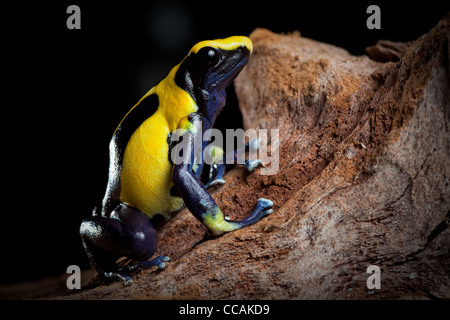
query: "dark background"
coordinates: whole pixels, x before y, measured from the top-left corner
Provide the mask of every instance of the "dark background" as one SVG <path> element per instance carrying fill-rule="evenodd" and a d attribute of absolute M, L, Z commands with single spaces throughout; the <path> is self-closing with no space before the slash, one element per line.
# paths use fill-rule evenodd
<path fill-rule="evenodd" d="M 78 234 L 79 224 L 101 201 L 106 184 L 108 163 L 108 142 L 117 125 L 128 110 L 177 63 L 186 55 L 192 45 L 199 41 L 237 35 L 248 35 L 257 27 L 264 27 L 276 32 L 290 32 L 298 29 L 303 36 L 342 47 L 356 55 L 363 55 L 365 48 L 380 39 L 396 41 L 411 41 L 428 32 L 450 9 L 446 1 L 359 1 L 355 3 L 336 1 L 329 3 L 318 1 L 216 1 L 202 2 L 164 0 L 166 1 L 127 1 L 117 2 L 57 1 L 53 3 L 21 2 L 13 6 L 2 6 L 2 35 L 3 67 L 2 103 L 3 169 L 3 210 L 1 224 L 1 283 L 25 281 L 65 273 L 68 265 L 75 264 L 83 268 L 90 267 Z M 243 124 L 232 89 L 228 91 L 230 98 L 218 124 L 219 128 L 237 128 Z M 67 30 L 66 25 L 66 9 L 72 3 L 81 7 L 81 30 Z M 381 30 L 367 30 L 367 6 L 377 4 L 381 9 Z"/>

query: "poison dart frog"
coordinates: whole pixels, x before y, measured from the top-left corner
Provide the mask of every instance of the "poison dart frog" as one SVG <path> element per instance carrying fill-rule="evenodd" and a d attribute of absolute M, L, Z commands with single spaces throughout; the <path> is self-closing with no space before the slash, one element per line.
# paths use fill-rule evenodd
<path fill-rule="evenodd" d="M 158 84 L 147 92 L 125 116 L 113 134 L 109 145 L 110 161 L 108 182 L 101 209 L 94 209 L 92 216 L 83 220 L 80 227 L 82 242 L 91 264 L 105 281 L 121 280 L 126 285 L 133 282 L 131 274 L 134 270 L 141 270 L 154 265 L 164 269 L 168 256 L 159 256 L 150 260 L 157 248 L 157 233 L 152 219 L 157 213 L 165 216 L 185 206 L 208 230 L 211 235 L 216 236 L 251 225 L 272 212 L 273 201 L 260 198 L 251 214 L 242 220 L 232 221 L 226 218 L 205 187 L 224 182 L 222 178 L 225 164 L 214 165 L 209 182 L 205 185 L 200 181 L 203 165 L 195 165 L 194 137 L 199 127 L 204 132 L 212 127 L 226 101 L 225 89 L 247 64 L 252 50 L 252 40 L 243 36 L 233 36 L 228 38 L 200 42 L 193 46 L 186 57 Z M 175 130 L 182 130 L 188 146 L 183 154 L 187 161 L 175 162 L 171 158 L 171 151 L 179 142 L 173 138 Z M 138 262 L 132 266 L 120 267 L 116 264 L 117 259 L 124 256 Z M 259 162 L 246 161 L 247 169 L 252 170 Z"/>

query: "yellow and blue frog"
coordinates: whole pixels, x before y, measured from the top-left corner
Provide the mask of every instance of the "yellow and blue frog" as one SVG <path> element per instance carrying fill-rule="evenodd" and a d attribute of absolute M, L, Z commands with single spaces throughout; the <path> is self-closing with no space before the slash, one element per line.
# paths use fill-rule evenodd
<path fill-rule="evenodd" d="M 246 65 L 252 50 L 252 40 L 243 36 L 234 36 L 224 39 L 198 42 L 180 64 L 176 65 L 162 81 L 145 94 L 123 119 L 115 131 L 109 145 L 110 157 L 109 178 L 101 210 L 94 209 L 93 215 L 81 222 L 80 233 L 84 247 L 92 265 L 104 280 L 122 280 L 126 284 L 132 283 L 131 272 L 155 265 L 163 269 L 169 257 L 161 256 L 149 261 L 157 248 L 157 233 L 151 219 L 158 213 L 165 216 L 185 206 L 215 236 L 253 224 L 272 211 L 273 202 L 260 197 L 251 215 L 240 221 L 228 221 L 205 187 L 217 183 L 223 183 L 222 175 L 226 163 L 215 164 L 209 181 L 205 186 L 200 180 L 204 164 L 196 165 L 194 142 L 196 128 L 201 128 L 203 132 L 211 128 L 225 104 L 226 97 L 225 89 Z M 182 130 L 189 146 L 183 152 L 184 161 L 172 161 L 171 150 L 179 143 L 172 137 L 175 130 Z M 135 265 L 119 268 L 115 262 L 122 255 L 140 262 Z M 247 162 L 246 166 L 251 170 L 260 162 Z M 207 147 L 201 143 L 200 148 Z"/>

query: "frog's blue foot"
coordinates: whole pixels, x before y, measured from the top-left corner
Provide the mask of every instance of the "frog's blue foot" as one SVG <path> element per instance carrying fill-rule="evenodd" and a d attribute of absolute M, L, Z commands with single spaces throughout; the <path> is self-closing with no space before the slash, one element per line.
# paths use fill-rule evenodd
<path fill-rule="evenodd" d="M 247 168 L 249 172 L 251 172 L 256 168 L 262 164 L 262 161 L 259 159 L 254 159 L 250 160 L 245 160 L 245 165 Z M 255 152 L 255 151 L 259 150 L 260 144 L 260 140 L 259 138 L 249 142 L 245 147 L 246 152 L 252 151 Z"/>
<path fill-rule="evenodd" d="M 260 165 L 262 164 L 262 161 L 259 159 L 256 159 L 252 160 L 245 160 L 245 166 L 246 166 L 248 171 L 251 172 Z"/>
<path fill-rule="evenodd" d="M 205 184 L 204 188 L 208 188 L 215 185 L 221 185 L 225 184 L 225 179 L 224 181 L 223 176 L 225 169 L 226 165 L 222 163 L 223 164 L 211 164 L 209 177 L 209 181 Z"/>
<path fill-rule="evenodd" d="M 273 208 L 273 203 L 271 200 L 264 198 L 259 198 L 252 213 L 249 216 L 242 220 L 238 222 L 241 226 L 242 227 L 244 227 L 255 223 L 261 219 L 263 217 L 272 213 L 273 213 L 272 206 Z"/>
<path fill-rule="evenodd" d="M 119 269 L 116 271 L 102 272 L 101 270 L 97 270 L 102 279 L 108 282 L 118 281 L 122 281 L 125 286 L 127 286 L 133 283 L 133 280 L 129 273 Z"/>
<path fill-rule="evenodd" d="M 206 188 L 216 185 L 225 184 L 225 179 L 224 181 L 223 176 L 226 166 L 224 162 L 225 156 L 223 149 L 217 146 L 211 146 L 206 151 L 209 155 L 210 161 L 211 161 L 210 165 L 209 180 L 204 186 Z"/>
<path fill-rule="evenodd" d="M 170 261 L 170 257 L 166 256 L 159 256 L 154 259 L 149 261 L 146 261 L 138 263 L 140 269 L 144 269 L 148 268 L 152 266 L 156 266 L 161 269 L 164 269 L 167 261 Z"/>
<path fill-rule="evenodd" d="M 207 188 L 217 185 L 222 185 L 226 183 L 227 182 L 223 179 L 217 179 L 216 177 L 216 179 L 208 181 L 205 185 L 205 188 Z"/>
<path fill-rule="evenodd" d="M 166 256 L 159 256 L 153 260 L 147 261 L 139 262 L 133 265 L 126 266 L 119 268 L 115 271 L 110 271 L 106 272 L 101 270 L 97 270 L 102 278 L 107 281 L 123 281 L 124 285 L 127 286 L 133 283 L 133 280 L 131 276 L 132 273 L 137 271 L 138 272 L 146 269 L 152 266 L 156 266 L 161 269 L 164 269 L 166 265 L 166 262 L 170 260 L 170 257 Z"/>
<path fill-rule="evenodd" d="M 159 256 L 149 261 L 144 261 L 136 263 L 136 264 L 119 268 L 115 278 L 123 281 L 125 285 L 130 285 L 133 281 L 130 274 L 134 272 L 139 272 L 153 266 L 156 266 L 161 269 L 164 269 L 166 265 L 166 262 L 170 260 L 170 257 L 166 256 Z"/>

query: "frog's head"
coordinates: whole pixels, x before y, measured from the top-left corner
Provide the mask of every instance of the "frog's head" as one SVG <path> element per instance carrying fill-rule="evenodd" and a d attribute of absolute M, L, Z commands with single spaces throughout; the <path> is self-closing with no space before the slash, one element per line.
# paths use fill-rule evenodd
<path fill-rule="evenodd" d="M 210 120 L 214 121 L 215 117 L 225 104 L 225 89 L 235 78 L 247 63 L 253 48 L 251 40 L 247 37 L 243 36 L 234 36 L 227 38 L 200 42 L 193 46 L 189 53 L 180 65 L 175 77 L 175 81 L 177 85 L 188 92 L 194 99 L 202 112 L 211 115 Z"/>

